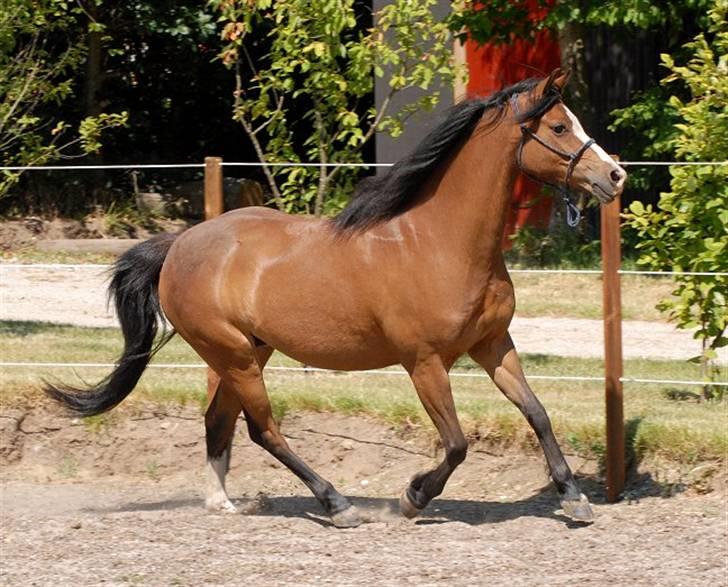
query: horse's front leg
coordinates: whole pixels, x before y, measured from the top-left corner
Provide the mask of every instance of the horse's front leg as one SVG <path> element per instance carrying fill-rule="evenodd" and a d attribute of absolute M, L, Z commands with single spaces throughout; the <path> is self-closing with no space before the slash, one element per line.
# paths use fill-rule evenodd
<path fill-rule="evenodd" d="M 467 450 L 467 442 L 463 434 L 458 421 L 452 396 L 448 373 L 439 357 L 431 357 L 417 363 L 410 371 L 411 377 L 419 397 L 428 414 L 439 432 L 445 452 L 445 458 L 435 469 L 417 474 L 412 480 L 399 501 L 402 514 L 409 518 L 418 514 L 431 500 L 442 492 L 447 481 L 455 469 L 465 458 Z"/>
<path fill-rule="evenodd" d="M 507 332 L 504 337 L 497 341 L 484 341 L 469 351 L 470 357 L 483 366 L 499 389 L 515 404 L 524 415 L 536 434 L 544 452 L 553 480 L 561 498 L 561 504 L 565 513 L 574 520 L 586 522 L 592 521 L 593 515 L 588 500 L 581 492 L 554 436 L 549 418 L 544 408 L 527 383 L 517 354 L 510 336 Z"/>

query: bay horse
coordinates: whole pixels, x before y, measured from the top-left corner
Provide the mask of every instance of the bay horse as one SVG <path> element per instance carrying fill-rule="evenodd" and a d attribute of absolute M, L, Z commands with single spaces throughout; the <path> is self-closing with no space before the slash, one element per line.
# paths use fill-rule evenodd
<path fill-rule="evenodd" d="M 458 358 L 466 353 L 485 369 L 498 388 L 521 410 L 540 442 L 565 514 L 578 521 L 592 521 L 591 505 L 580 490 L 554 436 L 548 416 L 526 380 L 508 330 L 515 306 L 514 292 L 500 247 L 514 181 L 520 171 L 544 183 L 594 196 L 602 203 L 610 201 L 623 189 L 626 174 L 584 131 L 560 97 L 569 75 L 556 70 L 547 78 L 525 80 L 485 98 L 461 102 L 414 150 L 383 175 L 363 180 L 350 204 L 333 220 L 289 215 L 263 207 L 228 212 L 177 235 L 161 235 L 132 248 L 116 261 L 110 286 L 125 341 L 123 353 L 112 373 L 90 390 L 47 384 L 47 393 L 81 415 L 99 414 L 119 404 L 132 390 L 156 350 L 168 339 L 155 344 L 159 319 L 166 318 L 216 374 L 205 417 L 208 462 L 206 505 L 213 510 L 235 512 L 224 486 L 236 420 L 243 412 L 251 439 L 290 469 L 314 494 L 336 527 L 356 527 L 362 520 L 353 504 L 292 451 L 273 417 L 262 374 L 274 348 L 306 365 L 333 370 L 377 369 L 400 363 L 406 370 L 425 409 L 441 436 L 445 457 L 435 468 L 414 475 L 399 501 L 402 514 L 412 518 L 442 492 L 449 477 L 466 456 L 468 444 L 458 422 L 448 372 Z"/>

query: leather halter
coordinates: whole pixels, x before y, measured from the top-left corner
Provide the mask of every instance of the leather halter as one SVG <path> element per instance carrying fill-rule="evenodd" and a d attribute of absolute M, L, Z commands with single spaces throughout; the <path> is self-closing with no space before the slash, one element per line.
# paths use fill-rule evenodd
<path fill-rule="evenodd" d="M 577 226 L 581 219 L 581 211 L 571 200 L 568 185 L 575 167 L 585 152 L 596 142 L 591 137 L 579 147 L 576 151 L 568 152 L 554 146 L 539 136 L 522 120 L 519 124 L 521 135 L 517 153 L 517 163 L 521 171 L 529 178 L 540 183 L 554 188 L 561 196 L 566 206 L 566 222 L 571 227 Z M 569 161 L 564 179 L 562 184 L 555 184 L 539 179 L 524 169 L 522 162 L 522 155 L 526 140 L 531 138 L 552 152 Z M 510 101 L 517 120 L 519 115 L 518 100 L 518 95 L 513 95 Z"/>

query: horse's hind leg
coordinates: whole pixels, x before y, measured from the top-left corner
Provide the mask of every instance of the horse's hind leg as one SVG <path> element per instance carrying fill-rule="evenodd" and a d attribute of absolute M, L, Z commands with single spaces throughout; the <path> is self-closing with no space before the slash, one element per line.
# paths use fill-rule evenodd
<path fill-rule="evenodd" d="M 469 353 L 473 359 L 484 367 L 494 382 L 510 401 L 514 403 L 524 415 L 536 434 L 544 452 L 552 478 L 561 498 L 561 503 L 565 513 L 574 520 L 586 522 L 593 520 L 592 510 L 587 499 L 581 492 L 554 436 L 549 418 L 545 410 L 527 383 L 510 335 L 506 334 L 502 340 L 483 342 L 472 349 Z"/>
<path fill-rule="evenodd" d="M 337 527 L 354 527 L 361 523 L 358 513 L 348 500 L 337 491 L 332 484 L 321 477 L 293 452 L 280 432 L 274 419 L 262 376 L 262 370 L 255 357 L 252 346 L 243 336 L 236 346 L 226 345 L 230 353 L 218 347 L 204 357 L 222 377 L 222 389 L 232 391 L 244 411 L 252 440 L 261 446 L 287 467 L 306 484 L 318 500 Z"/>
<path fill-rule="evenodd" d="M 418 514 L 431 500 L 442 492 L 447 481 L 457 466 L 466 458 L 467 442 L 463 434 L 457 418 L 447 371 L 439 359 L 433 357 L 427 361 L 417 364 L 411 372 L 411 378 L 421 401 L 440 434 L 446 457 L 435 469 L 417 474 L 412 480 L 400 500 L 400 508 L 404 516 L 411 518 Z"/>
<path fill-rule="evenodd" d="M 217 375 L 210 373 L 208 384 L 208 397 L 209 403 L 205 418 L 207 451 L 206 492 L 205 504 L 208 510 L 234 513 L 238 511 L 229 499 L 225 487 L 225 477 L 229 468 L 230 455 L 236 420 L 242 409 L 240 402 L 236 395 L 225 387 Z"/>
<path fill-rule="evenodd" d="M 205 416 L 207 449 L 206 494 L 205 503 L 208 510 L 237 514 L 237 510 L 230 500 L 225 488 L 225 478 L 229 468 L 232 444 L 236 421 L 242 409 L 240 402 L 236 394 L 222 383 L 220 378 L 215 372 L 210 370 L 208 374 L 208 408 Z M 273 349 L 269 347 L 257 347 L 256 352 L 256 357 L 261 370 L 272 353 Z"/>

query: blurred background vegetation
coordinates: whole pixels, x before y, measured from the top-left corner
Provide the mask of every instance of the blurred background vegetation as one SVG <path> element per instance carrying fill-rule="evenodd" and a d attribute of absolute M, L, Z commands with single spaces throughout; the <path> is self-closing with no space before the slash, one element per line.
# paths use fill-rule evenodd
<path fill-rule="evenodd" d="M 437 19 L 437 0 L 393 0 L 386 4 L 349 0 L 130 0 L 0 0 L 0 154 L 2 165 L 164 163 L 201 163 L 206 155 L 218 155 L 228 161 L 375 162 L 373 140 L 378 133 L 400 134 L 414 112 L 431 109 L 467 73 L 451 61 L 456 40 L 495 45 L 533 38 L 545 30 L 558 40 L 562 64 L 574 72 L 567 100 L 599 143 L 627 160 L 725 161 L 728 157 L 728 0 L 613 0 L 495 0 L 484 3 L 462 0 L 448 4 L 449 15 Z M 623 248 L 627 263 L 657 270 L 728 272 L 728 167 L 633 167 L 623 203 L 628 209 Z M 0 217 L 76 217 L 91 225 L 101 216 L 107 235 L 132 234 L 135 224 L 162 231 L 167 225 L 149 221 L 162 210 L 152 197 L 197 192 L 198 203 L 178 199 L 164 209 L 167 215 L 200 218 L 201 169 L 2 173 L 0 177 Z M 333 214 L 345 205 L 363 171 L 262 166 L 225 170 L 229 180 L 244 178 L 260 184 L 252 199 L 291 212 Z M 525 266 L 594 267 L 598 261 L 598 214 L 592 210 L 577 231 L 566 230 L 557 217 L 546 231 L 526 226 L 511 237 L 510 263 Z M 663 308 L 679 325 L 703 332 L 704 360 L 724 345 L 726 278 L 684 278 Z M 387 108 L 395 94 L 413 88 L 421 92 L 405 109 Z M 387 93 L 384 101 L 374 101 L 375 80 L 385 78 Z"/>
<path fill-rule="evenodd" d="M 391 43 L 377 54 L 370 44 L 382 41 L 374 24 L 371 2 L 298 0 L 266 1 L 219 0 L 205 4 L 186 0 L 0 0 L 0 151 L 4 165 L 56 163 L 84 155 L 78 162 L 93 163 L 201 162 L 207 154 L 233 161 L 257 161 L 256 147 L 240 122 L 240 100 L 247 105 L 262 83 L 281 82 L 253 72 L 274 72 L 282 57 L 275 44 L 296 25 L 282 23 L 279 15 L 299 13 L 298 30 L 306 29 L 308 48 L 290 45 L 296 59 L 304 57 L 308 67 L 344 63 L 349 78 L 342 110 L 349 113 L 343 139 L 327 157 L 374 159 L 372 143 L 360 140 L 372 126 L 374 76 L 381 76 L 380 63 L 393 63 Z M 558 36 L 564 63 L 576 71 L 569 101 L 600 142 L 627 159 L 673 159 L 678 112 L 670 98 L 690 99 L 687 83 L 660 83 L 668 72 L 660 63 L 663 52 L 679 63 L 689 58 L 691 49 L 684 46 L 701 32 L 710 46 L 716 34 L 707 12 L 714 6 L 720 12 L 721 0 L 683 0 L 672 2 L 626 0 L 604 3 L 591 0 L 500 0 L 486 3 L 456 2 L 445 24 L 457 35 L 482 43 L 506 43 L 548 29 Z M 60 183 L 55 175 L 28 173 L 19 180 L 5 172 L 0 210 L 3 215 L 42 214 L 79 215 L 133 197 L 129 173 L 65 173 Z M 289 123 L 283 140 L 299 160 L 313 155 L 311 137 L 315 135 L 310 94 L 287 101 L 283 110 Z M 670 177 L 667 168 L 632 169 L 627 204 L 634 200 L 655 204 L 661 191 L 668 191 Z M 428 15 L 435 2 L 418 0 L 406 15 L 400 6 L 388 24 L 414 39 L 425 21 L 430 28 L 438 24 Z M 396 79 L 394 85 L 427 87 L 433 71 L 452 82 L 454 74 L 441 59 L 433 64 L 413 77 Z M 140 179 L 142 186 L 184 181 L 195 174 L 144 171 Z M 302 26 L 312 14 L 327 14 L 318 21 L 339 23 L 336 34 L 324 39 L 313 26 Z M 333 212 L 344 204 L 352 185 L 352 179 L 328 187 L 336 196 L 326 210 Z M 308 183 L 318 177 L 283 177 L 302 198 L 311 200 Z M 309 80 L 300 64 L 287 64 L 290 82 Z M 600 101 L 606 87 L 628 89 L 617 93 L 619 104 Z M 406 121 L 378 120 L 377 130 L 393 132 Z M 533 4 L 548 7 L 542 20 L 526 18 Z M 270 189 L 262 169 L 250 169 L 244 173 Z M 245 60 L 241 73 L 245 94 L 236 93 L 236 65 Z M 354 55 L 352 44 L 368 48 L 368 56 Z M 624 67 L 624 54 L 633 51 L 633 68 Z M 604 67 L 604 44 L 615 57 Z M 327 54 L 335 39 L 337 55 Z M 294 201 L 293 209 L 308 209 Z M 310 45 L 320 36 L 320 45 Z"/>

